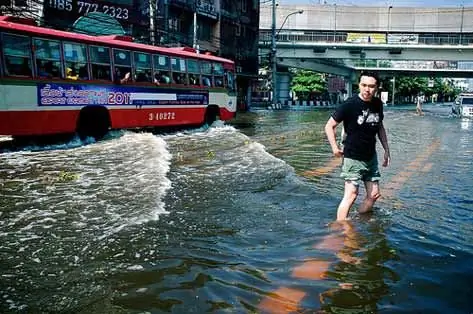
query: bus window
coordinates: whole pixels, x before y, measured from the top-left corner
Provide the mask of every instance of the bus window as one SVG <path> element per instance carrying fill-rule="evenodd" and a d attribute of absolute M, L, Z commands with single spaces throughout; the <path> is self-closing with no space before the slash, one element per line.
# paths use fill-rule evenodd
<path fill-rule="evenodd" d="M 215 86 L 218 87 L 224 87 L 224 72 L 223 65 L 219 63 L 213 63 L 213 70 L 215 82 Z"/>
<path fill-rule="evenodd" d="M 167 56 L 159 55 L 155 55 L 153 56 L 154 60 L 154 83 L 159 84 L 170 84 L 171 82 L 170 60 L 171 59 Z"/>
<path fill-rule="evenodd" d="M 83 80 L 87 80 L 89 79 L 87 63 L 86 45 L 82 44 L 73 43 L 69 43 L 65 42 L 63 46 L 65 65 L 65 69 L 66 79 L 75 80 L 79 79 Z"/>
<path fill-rule="evenodd" d="M 128 76 L 129 78 L 131 74 L 131 52 L 129 51 L 118 49 L 113 49 L 114 60 L 114 82 L 116 83 L 123 82 L 123 80 L 128 80 Z"/>
<path fill-rule="evenodd" d="M 202 78 L 202 82 L 204 86 L 209 87 L 213 86 L 212 81 L 212 66 L 210 62 L 202 62 L 201 64 Z"/>
<path fill-rule="evenodd" d="M 188 59 L 187 62 L 187 67 L 189 78 L 189 84 L 194 86 L 198 86 L 201 85 L 200 78 L 200 66 L 199 61 L 190 59 Z"/>
<path fill-rule="evenodd" d="M 179 58 L 171 58 L 172 79 L 174 84 L 178 84 L 187 85 L 186 68 L 185 59 Z"/>
<path fill-rule="evenodd" d="M 8 34 L 3 34 L 3 51 L 4 59 L 5 63 L 4 74 L 8 76 L 12 75 L 17 76 L 27 76 L 31 77 L 32 75 L 31 56 L 30 58 L 31 52 L 30 39 L 25 36 L 12 35 Z"/>
<path fill-rule="evenodd" d="M 230 71 L 227 71 L 225 72 L 226 76 L 226 86 L 229 91 L 234 91 L 235 89 L 235 80 L 234 73 Z"/>
<path fill-rule="evenodd" d="M 59 41 L 48 40 L 44 39 L 40 39 L 34 38 L 33 43 L 36 66 L 36 76 L 43 78 L 62 78 L 60 45 Z"/>
<path fill-rule="evenodd" d="M 150 55 L 146 53 L 142 53 L 134 52 L 133 55 L 134 55 L 135 77 L 135 81 L 138 82 L 150 82 L 152 81 L 151 70 L 151 59 Z"/>
<path fill-rule="evenodd" d="M 109 48 L 105 47 L 97 46 L 89 46 L 90 59 L 91 65 L 92 75 L 92 79 L 101 80 L 111 80 L 110 61 L 110 52 Z"/>

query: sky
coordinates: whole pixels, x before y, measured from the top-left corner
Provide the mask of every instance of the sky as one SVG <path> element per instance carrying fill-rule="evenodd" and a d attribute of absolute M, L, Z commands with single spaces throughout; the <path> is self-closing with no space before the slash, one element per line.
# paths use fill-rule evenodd
<path fill-rule="evenodd" d="M 285 5 L 304 4 L 308 5 L 315 4 L 331 4 L 344 5 L 367 6 L 390 6 L 390 5 L 398 7 L 458 7 L 462 6 L 469 7 L 473 7 L 473 0 L 369 0 L 365 1 L 355 0 L 276 0 L 277 2 Z M 262 0 L 267 1 L 269 0 Z"/>

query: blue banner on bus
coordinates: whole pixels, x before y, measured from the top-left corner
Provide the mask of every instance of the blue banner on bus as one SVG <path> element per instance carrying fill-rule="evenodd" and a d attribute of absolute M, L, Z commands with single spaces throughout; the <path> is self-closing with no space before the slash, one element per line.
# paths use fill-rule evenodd
<path fill-rule="evenodd" d="M 110 106 L 117 105 L 151 106 L 162 105 L 208 105 L 209 98 L 207 91 L 174 89 L 166 88 L 150 88 L 120 85 L 114 86 L 98 86 L 82 84 L 73 84 L 41 83 L 37 85 L 38 106 L 75 106 L 98 105 Z"/>

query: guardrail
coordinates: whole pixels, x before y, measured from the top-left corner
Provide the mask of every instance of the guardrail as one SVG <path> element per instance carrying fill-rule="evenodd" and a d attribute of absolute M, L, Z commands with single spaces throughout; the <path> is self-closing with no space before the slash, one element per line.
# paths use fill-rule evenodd
<path fill-rule="evenodd" d="M 325 31 L 314 31 L 292 30 L 282 30 L 279 34 L 276 39 L 279 42 L 313 42 L 336 43 L 346 43 L 344 42 L 357 43 L 350 40 L 349 35 L 357 32 Z M 390 42 L 389 38 L 397 36 L 402 36 L 415 35 L 415 41 L 407 42 L 412 45 L 420 44 L 427 45 L 473 45 L 473 33 L 450 33 L 446 34 L 430 33 L 409 34 L 391 34 L 386 37 L 384 44 L 397 44 L 401 43 L 397 39 L 396 42 Z M 271 30 L 260 30 L 259 35 L 260 44 L 271 44 Z M 361 32 L 358 34 L 365 34 L 369 35 L 369 33 Z M 374 45 L 381 42 L 372 42 Z M 378 35 L 387 35 L 382 33 L 378 33 Z"/>

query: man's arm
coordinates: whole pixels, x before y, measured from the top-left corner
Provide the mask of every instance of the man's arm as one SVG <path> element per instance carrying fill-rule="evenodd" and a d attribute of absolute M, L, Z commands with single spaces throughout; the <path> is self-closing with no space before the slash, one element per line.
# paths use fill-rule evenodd
<path fill-rule="evenodd" d="M 378 133 L 378 137 L 385 151 L 383 165 L 385 167 L 389 165 L 390 163 L 390 158 L 391 160 L 389 146 L 387 138 L 386 130 L 385 130 L 383 122 L 382 123 L 381 121 L 380 126 Z"/>
<path fill-rule="evenodd" d="M 337 157 L 341 157 L 343 156 L 343 152 L 339 147 L 337 144 L 336 139 L 336 127 L 338 126 L 339 122 L 335 121 L 332 116 L 327 122 L 325 128 L 325 132 L 328 140 L 332 149 L 333 154 Z"/>

